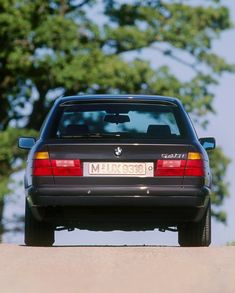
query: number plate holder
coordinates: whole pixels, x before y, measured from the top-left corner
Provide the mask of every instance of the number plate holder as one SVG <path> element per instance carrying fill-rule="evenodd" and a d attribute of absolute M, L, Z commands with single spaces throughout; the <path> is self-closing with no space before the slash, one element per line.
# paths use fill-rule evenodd
<path fill-rule="evenodd" d="M 153 177 L 154 175 L 154 163 L 152 162 L 84 162 L 83 165 L 83 174 L 84 176 L 101 177 Z"/>

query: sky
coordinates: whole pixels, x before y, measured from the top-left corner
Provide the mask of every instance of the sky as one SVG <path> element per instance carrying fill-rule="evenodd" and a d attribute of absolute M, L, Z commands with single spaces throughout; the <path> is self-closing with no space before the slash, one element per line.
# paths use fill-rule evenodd
<path fill-rule="evenodd" d="M 199 128 L 197 130 L 199 137 L 208 136 L 215 136 L 217 144 L 223 148 L 224 152 L 232 161 L 228 169 L 227 180 L 230 184 L 229 188 L 230 192 L 230 198 L 226 200 L 223 208 L 227 212 L 228 218 L 228 222 L 227 226 L 212 220 L 212 246 L 220 246 L 230 242 L 235 241 L 235 183 L 234 179 L 235 169 L 235 132 L 233 128 L 235 124 L 235 117 L 234 113 L 235 105 L 235 74 L 224 74 L 220 80 L 220 85 L 215 88 L 216 97 L 214 103 L 214 107 L 217 114 L 210 116 L 210 123 L 206 131 Z M 61 231 L 56 233 L 56 245 L 148 245 L 178 245 L 177 238 L 177 233 L 171 232 L 167 232 L 163 233 L 158 231 L 136 232 L 123 232 L 119 231 L 109 232 L 96 232 L 75 230 L 74 232 Z M 229 62 L 235 64 L 235 28 L 223 33 L 220 39 L 214 43 L 214 51 L 225 58 Z M 19 189 L 17 186 L 17 192 L 14 196 L 6 198 L 6 208 L 4 212 L 5 219 L 12 219 L 15 214 L 22 214 L 24 209 L 24 191 L 22 185 Z M 23 244 L 23 237 L 22 233 L 17 233 L 13 236 L 12 233 L 6 233 L 3 237 L 3 242 L 19 243 Z M 235 1 L 224 0 L 223 2 L 230 8 L 232 20 L 235 25 Z M 157 52 L 150 51 L 146 54 L 153 60 L 153 54 Z M 15 176 L 18 177 L 23 177 L 23 171 Z M 180 73 L 187 75 L 187 69 Z"/>

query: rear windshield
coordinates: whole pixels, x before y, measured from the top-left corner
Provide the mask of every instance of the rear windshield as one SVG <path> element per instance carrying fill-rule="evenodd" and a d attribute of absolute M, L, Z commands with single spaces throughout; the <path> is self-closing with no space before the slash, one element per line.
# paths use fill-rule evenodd
<path fill-rule="evenodd" d="M 66 139 L 73 138 L 108 138 L 147 139 L 175 139 L 184 137 L 184 131 L 177 106 L 146 104 L 108 104 L 101 103 L 97 104 L 87 104 L 67 106 L 62 106 L 57 116 L 57 121 L 51 136 L 54 138 Z"/>

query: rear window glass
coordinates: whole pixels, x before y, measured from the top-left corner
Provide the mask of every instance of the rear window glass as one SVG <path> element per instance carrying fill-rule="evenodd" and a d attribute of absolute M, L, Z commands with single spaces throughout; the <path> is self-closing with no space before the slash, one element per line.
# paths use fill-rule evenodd
<path fill-rule="evenodd" d="M 169 139 L 182 138 L 184 134 L 177 106 L 173 106 L 146 104 L 101 104 L 88 104 L 68 106 L 61 107 L 56 127 L 54 129 L 53 137 L 62 138 L 84 138 L 88 137 L 101 138 L 114 138 L 159 139 Z"/>

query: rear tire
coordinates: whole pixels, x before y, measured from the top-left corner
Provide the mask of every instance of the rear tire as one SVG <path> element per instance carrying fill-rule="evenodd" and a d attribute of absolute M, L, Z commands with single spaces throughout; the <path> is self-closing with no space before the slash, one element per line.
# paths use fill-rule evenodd
<path fill-rule="evenodd" d="M 179 227 L 178 236 L 178 241 L 180 246 L 187 247 L 207 247 L 210 245 L 211 241 L 211 207 L 210 200 L 206 209 L 205 213 L 200 221 L 196 223 L 188 223 L 185 225 L 181 227 Z"/>
<path fill-rule="evenodd" d="M 38 221 L 34 216 L 32 213 L 27 200 L 26 198 L 25 209 L 25 244 L 28 246 L 52 246 L 54 242 L 54 227 L 50 224 L 42 221 Z"/>

